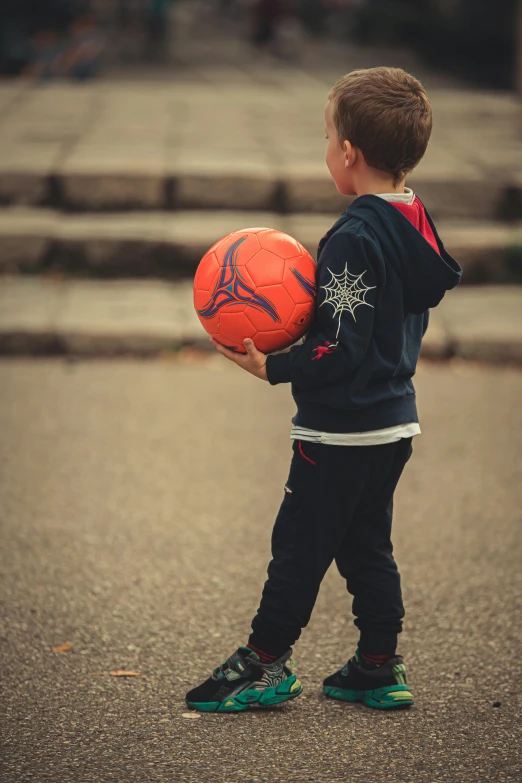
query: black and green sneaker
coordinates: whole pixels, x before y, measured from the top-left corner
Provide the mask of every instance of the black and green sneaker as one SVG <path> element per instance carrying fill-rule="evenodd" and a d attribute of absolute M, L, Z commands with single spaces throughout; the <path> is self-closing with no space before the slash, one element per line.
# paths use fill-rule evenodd
<path fill-rule="evenodd" d="M 360 664 L 360 657 L 358 649 L 355 656 L 350 659 L 343 668 L 325 679 L 323 683 L 323 691 L 326 696 L 340 700 L 352 702 L 361 702 L 366 706 L 378 709 L 391 709 L 406 708 L 413 704 L 413 697 L 406 682 L 406 667 L 401 656 L 391 658 L 375 670 L 365 670 Z"/>
<path fill-rule="evenodd" d="M 290 667 L 295 663 L 291 660 L 292 648 L 271 664 L 262 663 L 254 651 L 242 646 L 220 666 L 215 668 L 211 677 L 202 684 L 187 693 L 185 700 L 189 708 L 207 712 L 236 712 L 243 711 L 250 707 L 262 707 L 275 705 L 287 701 L 300 695 L 303 687 Z"/>

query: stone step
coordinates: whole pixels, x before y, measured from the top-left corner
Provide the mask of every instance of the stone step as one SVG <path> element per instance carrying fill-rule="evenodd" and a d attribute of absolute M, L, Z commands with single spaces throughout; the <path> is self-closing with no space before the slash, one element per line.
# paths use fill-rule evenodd
<path fill-rule="evenodd" d="M 335 214 L 310 215 L 306 214 L 286 215 L 272 213 L 218 212 L 169 212 L 66 215 L 57 211 L 42 209 L 10 207 L 0 210 L 0 273 L 35 273 L 51 270 L 94 277 L 127 277 L 140 276 L 172 278 L 192 276 L 198 262 L 207 249 L 220 237 L 245 226 L 267 226 L 279 229 L 295 237 L 315 256 L 318 240 L 337 218 Z M 447 248 L 463 265 L 465 282 L 514 282 L 522 280 L 522 224 L 470 223 L 439 223 L 439 230 Z"/>
<path fill-rule="evenodd" d="M 323 110 L 330 82 L 309 76 L 290 67 L 280 70 L 276 83 L 238 83 L 218 70 L 212 83 L 199 83 L 179 77 L 162 81 L 104 79 L 91 82 L 80 90 L 68 83 L 51 83 L 45 89 L 31 88 L 29 83 L 0 85 L 0 203 L 91 211 L 110 210 L 231 209 L 301 213 L 341 212 L 347 201 L 338 195 L 324 162 Z M 522 218 L 522 147 L 519 130 L 519 105 L 515 94 L 438 88 L 429 91 L 435 117 L 433 133 L 426 154 L 407 181 L 425 202 L 435 219 L 493 220 L 506 215 Z"/>
<path fill-rule="evenodd" d="M 152 356 L 190 346 L 209 350 L 208 336 L 201 326 L 193 308 L 191 282 L 187 280 L 175 283 L 155 280 L 91 280 L 51 279 L 40 277 L 5 276 L 0 287 L 0 355 L 63 355 L 73 357 Z M 522 286 L 475 286 L 453 290 L 433 312 L 423 346 L 424 358 L 445 359 L 455 357 L 480 361 L 522 363 Z"/>
<path fill-rule="evenodd" d="M 140 150 L 140 158 L 132 149 L 127 152 L 93 150 L 91 155 L 64 168 L 47 172 L 31 166 L 23 152 L 24 161 L 17 168 L 11 160 L 0 165 L 0 203 L 6 205 L 45 206 L 71 212 L 103 212 L 169 210 L 215 210 L 266 211 L 280 214 L 342 212 L 352 200 L 337 193 L 323 163 L 298 159 L 284 163 L 271 163 L 262 157 L 246 158 L 235 152 L 221 150 L 208 160 L 202 160 L 199 152 L 176 159 L 175 165 L 167 166 Z M 522 176 L 517 172 L 494 181 L 485 169 L 483 173 L 449 172 L 426 166 L 410 176 L 408 183 L 427 206 L 434 220 L 475 220 L 522 219 Z"/>
<path fill-rule="evenodd" d="M 304 213 L 342 212 L 351 200 L 339 195 L 326 173 L 315 166 L 309 167 L 300 162 L 293 167 L 247 164 L 237 161 L 224 162 L 221 155 L 218 164 L 207 164 L 204 170 L 191 169 L 189 165 L 179 164 L 177 173 L 159 174 L 149 162 L 140 169 L 122 162 L 121 171 L 115 170 L 114 161 L 107 171 L 56 173 L 45 177 L 36 171 L 0 171 L 0 203 L 11 205 L 49 206 L 67 211 L 108 212 L 131 210 L 214 210 L 269 211 L 283 214 Z M 423 177 L 419 174 L 411 178 L 408 183 L 428 207 L 434 220 L 457 219 L 473 219 L 496 220 L 507 214 L 513 220 L 522 218 L 522 181 L 492 182 L 488 179 L 447 179 Z"/>

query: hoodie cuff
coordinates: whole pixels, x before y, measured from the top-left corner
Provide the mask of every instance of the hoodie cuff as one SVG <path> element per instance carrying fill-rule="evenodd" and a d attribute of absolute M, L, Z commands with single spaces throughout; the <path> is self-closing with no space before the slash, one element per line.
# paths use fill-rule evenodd
<path fill-rule="evenodd" d="M 288 352 L 267 356 L 266 367 L 265 366 L 268 381 L 272 385 L 276 385 L 280 383 L 286 383 L 291 382 L 289 360 L 290 356 Z"/>

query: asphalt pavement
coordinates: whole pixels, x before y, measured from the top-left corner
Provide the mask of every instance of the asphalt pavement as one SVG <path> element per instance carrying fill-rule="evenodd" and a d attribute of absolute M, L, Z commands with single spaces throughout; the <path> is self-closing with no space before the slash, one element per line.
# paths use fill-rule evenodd
<path fill-rule="evenodd" d="M 177 360 L 138 362 L 3 361 L 0 365 L 0 678 L 1 782 L 6 783 L 156 783 L 299 783 L 382 782 L 518 783 L 522 778 L 520 743 L 522 501 L 520 407 L 522 375 L 517 369 L 486 367 L 470 363 L 421 364 L 417 380 L 422 430 L 396 496 L 394 549 L 401 570 L 407 615 L 399 647 L 417 703 L 409 711 L 386 714 L 322 697 L 321 680 L 352 656 L 357 637 L 343 580 L 333 568 L 327 574 L 311 621 L 293 650 L 305 693 L 291 704 L 261 712 L 187 717 L 183 696 L 246 639 L 266 574 L 272 524 L 282 497 L 290 456 L 289 426 L 293 408 L 288 387 L 271 388 L 216 357 L 202 360 L 183 352 Z M 114 676 L 116 669 L 134 672 L 137 676 Z M 68 642 L 68 652 L 52 652 Z"/>

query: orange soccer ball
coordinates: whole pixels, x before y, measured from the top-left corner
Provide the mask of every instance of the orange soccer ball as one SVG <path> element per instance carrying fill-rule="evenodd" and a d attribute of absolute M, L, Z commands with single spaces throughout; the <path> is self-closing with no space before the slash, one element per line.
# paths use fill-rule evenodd
<path fill-rule="evenodd" d="M 308 328 L 312 320 L 315 303 L 315 262 L 303 246 L 287 234 L 270 228 L 249 228 L 236 231 L 222 238 L 211 247 L 199 263 L 194 280 L 194 306 L 204 328 L 214 339 L 230 349 L 244 353 L 243 340 L 248 337 L 253 339 L 258 350 L 268 353 L 282 349 L 298 340 Z"/>

